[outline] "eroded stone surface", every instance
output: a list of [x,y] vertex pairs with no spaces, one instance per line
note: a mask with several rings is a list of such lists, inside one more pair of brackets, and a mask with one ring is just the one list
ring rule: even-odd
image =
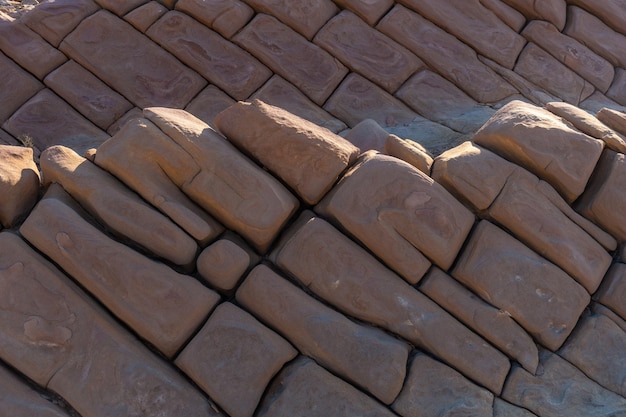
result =
[[209,85],[198,94],[187,106],[185,110],[209,125],[214,128],[213,119],[223,110],[236,103],[236,101],[227,94],[215,86]]
[[111,11],[119,16],[121,16],[127,13],[141,5],[148,2],[148,0],[95,0],[100,6],[106,9]]
[[618,103],[622,105],[622,106],[626,104],[626,95],[623,91],[626,86],[626,70],[619,68],[615,68],[615,76],[612,83],[610,87],[606,92],[606,96]]
[[213,287],[222,291],[229,291],[235,288],[249,267],[252,260],[251,257],[246,250],[233,241],[228,239],[220,239],[204,249],[197,259],[197,266],[199,274]]
[[560,31],[562,31],[566,22],[566,0],[546,0],[538,2],[531,0],[503,0],[504,3],[510,5],[530,19],[536,19],[546,21],[551,23]]
[[413,141],[401,139],[395,135],[387,135],[384,147],[384,152],[389,155],[401,159],[419,170],[425,174],[430,176],[431,167],[433,163],[433,158],[424,147]]
[[596,2],[589,0],[573,0],[568,2],[583,8],[596,16],[617,31],[626,34],[626,30],[624,29],[623,25],[626,20],[626,11],[622,8],[623,4],[620,0],[616,0],[603,2]]
[[169,10],[163,5],[156,1],[151,1],[139,7],[138,7],[124,16],[124,19],[132,25],[139,31],[144,32],[163,15]]
[[14,62],[0,52],[0,70],[3,75],[0,79],[0,91],[2,91],[2,100],[0,100],[0,120],[6,120],[23,104],[29,99],[38,91],[42,89],[43,85],[34,77],[22,69]]
[[527,21],[524,16],[516,9],[499,0],[480,0],[480,3],[485,7],[490,10],[501,20],[509,26],[515,31],[519,33]]
[[387,137],[391,135],[386,131],[373,119],[365,119],[357,124],[345,134],[344,138],[359,148],[360,153],[370,150],[375,150],[383,153]]
[[[594,296],[594,299],[611,309],[625,320],[626,320],[626,305],[624,301],[626,298],[626,264],[619,262],[612,265],[598,291]],[[622,262],[625,260],[622,257]]]
[[35,204],[38,197],[40,185],[40,178],[39,171],[33,159],[33,150],[29,148],[5,145],[0,145],[0,194],[2,197],[0,200],[0,224],[8,228],[13,226],[20,220],[25,217]]
[[175,8],[192,16],[200,22],[213,29],[229,40],[235,34],[251,19],[254,14],[254,10],[243,2],[239,0],[212,0],[208,2],[204,0],[180,0],[176,2]]

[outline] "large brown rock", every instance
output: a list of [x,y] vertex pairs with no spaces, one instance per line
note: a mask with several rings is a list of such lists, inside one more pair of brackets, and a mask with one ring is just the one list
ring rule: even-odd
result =
[[499,393],[510,365],[506,357],[464,326],[439,306],[385,267],[362,248],[321,218],[309,218],[305,213],[287,234],[271,257],[278,266],[297,279],[311,291],[346,314],[383,328],[402,337],[415,345],[435,355],[465,375],[495,393]]
[[312,358],[335,374],[361,387],[386,404],[393,402],[403,386],[409,349],[409,345],[398,340],[377,329],[356,323],[311,297],[264,265],[259,265],[251,272],[237,291],[237,301],[254,314],[285,337],[299,349],[300,353]]
[[484,220],[478,224],[452,272],[452,276],[467,286],[487,302],[507,312],[541,344],[552,350],[558,349],[572,331],[580,315],[590,300],[589,294],[578,284],[559,268],[545,260],[499,228]]
[[0,357],[36,383],[59,394],[81,415],[96,415],[105,417],[153,415],[218,416],[206,399],[172,368],[150,351],[109,316],[73,283],[17,236],[4,231],[0,236],[0,323],[3,330],[0,335]]
[[0,70],[3,75],[0,79],[0,91],[2,91],[2,99],[0,102],[0,120],[4,121],[10,117],[15,111],[38,91],[42,89],[43,85],[39,81],[2,53],[0,53]]
[[392,406],[395,412],[404,417],[412,417],[450,415],[486,416],[492,415],[492,404],[494,400],[494,396],[491,392],[472,383],[452,368],[422,353],[418,353],[412,360],[404,388]]
[[200,169],[191,177],[185,177],[183,184],[177,184],[189,197],[228,227],[241,235],[252,243],[259,252],[266,251],[283,226],[298,207],[298,201],[280,182],[249,160],[224,138],[199,119],[182,110],[159,108],[149,108],[144,110],[144,114],[186,152],[191,155],[195,163]]
[[39,203],[20,228],[20,233],[33,245],[57,264],[99,300],[114,314],[168,357],[172,357],[200,326],[219,299],[218,295],[190,277],[177,273],[163,264],[154,261],[113,240],[85,220],[61,200],[70,200],[68,195],[59,198],[46,198]]
[[269,382],[284,364],[296,356],[297,352],[288,342],[259,322],[250,314],[230,303],[226,302],[217,307],[201,330],[177,357],[175,363],[232,417],[251,417],[255,410]]
[[622,261],[612,265],[598,290],[594,295],[594,299],[613,310],[616,313],[624,320],[626,320],[626,305],[624,301],[626,298],[626,264],[622,263],[624,259],[620,260]]
[[33,159],[33,150],[29,148],[5,145],[0,145],[0,194],[2,197],[0,200],[0,225],[8,228],[13,226],[28,214],[37,201],[40,185],[40,178],[39,171]]
[[329,217],[337,222],[409,282],[414,284],[422,277],[429,265],[428,259],[445,270],[450,267],[474,223],[474,216],[442,187],[420,171],[399,159],[367,152],[316,208],[317,212]]
[[217,128],[234,144],[252,156],[294,190],[307,204],[314,205],[330,190],[340,175],[356,158],[359,150],[349,142],[327,130],[277,107],[265,104],[257,99],[250,103],[240,102],[228,108],[218,115],[214,121]]
[[206,85],[206,80],[183,64],[129,24],[106,11],[102,10],[83,20],[77,28],[64,39],[60,46],[60,50],[80,64],[117,91],[138,107],[163,106],[182,108]]
[[332,416],[341,417],[363,416],[372,417],[391,417],[395,415],[391,411],[349,384],[343,381],[321,367],[312,360],[301,356],[287,367],[275,378],[257,412],[256,417],[275,417],[292,416],[325,417]]
[[[296,86],[318,105],[322,105],[349,71],[342,63],[327,52],[273,17],[265,14],[258,14],[248,25],[233,37],[233,41],[251,53],[272,70]],[[272,42],[266,42],[269,38]]]
[[549,22],[553,25],[560,31],[562,31],[566,22],[566,0],[545,0],[538,2],[531,0],[501,0],[506,4],[513,7],[529,19],[536,19]]
[[[597,113],[597,117],[600,121],[621,134],[622,135],[626,135],[626,114],[622,111],[616,110],[612,108],[602,107]],[[613,149],[618,152],[624,153],[621,149]],[[624,140],[626,141],[626,137]]]
[[254,10],[242,1],[238,0],[212,0],[208,2],[205,0],[178,0],[175,5],[176,10],[181,11],[190,15],[200,22],[216,31],[226,38],[229,39],[236,33],[251,19],[254,14]]
[[194,259],[197,248],[195,241],[170,220],[143,201],[139,196],[128,189],[113,176],[68,148],[61,146],[52,146],[42,153],[40,163],[45,184],[58,183],[99,221],[116,234],[132,241],[151,252],[178,265],[189,265]]
[[527,169],[550,184],[570,203],[582,194],[600,156],[603,148],[603,143],[571,128],[560,119],[548,111],[516,100],[502,107],[473,137],[474,142]]

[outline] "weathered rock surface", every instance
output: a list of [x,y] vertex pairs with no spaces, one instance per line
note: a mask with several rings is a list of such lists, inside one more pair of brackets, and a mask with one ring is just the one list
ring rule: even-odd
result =
[[213,85],[209,85],[198,94],[184,109],[209,125],[214,128],[213,121],[216,115],[228,107],[237,102],[224,92]]
[[626,320],[626,305],[624,302],[626,295],[626,264],[619,262],[612,265],[599,289],[594,295],[594,299],[611,309],[625,320]]
[[147,29],[163,15],[169,11],[162,3],[168,0],[164,0],[160,2],[155,1],[151,1],[133,10],[125,15],[124,19],[132,25],[138,30],[145,33]]
[[[626,114],[620,111],[613,110],[609,108],[604,107],[597,112],[597,117],[600,121],[616,131],[622,135],[626,135]],[[623,153],[621,149],[614,149],[615,151]]]
[[433,163],[433,158],[424,147],[413,141],[401,139],[394,135],[387,135],[387,136],[384,146],[384,152],[388,155],[393,156],[406,162],[419,170],[425,174],[430,175],[431,167]]
[[536,19],[549,22],[553,25],[560,31],[562,31],[566,22],[566,0],[545,0],[540,2],[536,2],[531,0],[503,0],[503,2],[513,7],[529,19]]
[[537,416],[524,408],[518,407],[498,398],[495,398],[493,408],[493,417],[534,417]]
[[254,10],[242,1],[238,0],[214,0],[207,2],[204,0],[178,0],[175,5],[176,10],[184,12],[190,15],[200,22],[213,29],[226,38],[229,39],[243,27],[250,19],[254,14]]
[[0,70],[3,75],[0,79],[0,91],[4,92],[0,104],[0,120],[6,120],[23,104],[37,92],[44,87],[37,79],[27,72],[5,55],[0,53]]
[[133,9],[143,4],[148,2],[148,0],[94,0],[103,8],[109,10],[114,13],[120,16],[124,15]]
[[33,159],[33,150],[29,148],[5,145],[0,145],[0,194],[2,197],[0,200],[0,225],[7,228],[11,227],[28,214],[37,201],[40,185],[40,176],[38,168]]
[[480,0],[480,3],[486,8],[490,10],[501,20],[509,26],[515,31],[519,33],[526,23],[525,16],[516,9],[500,0]]
[[624,10],[620,1],[595,2],[588,0],[574,0],[569,2],[578,6],[592,13],[605,22],[614,29],[626,35],[622,22],[626,21],[626,11]]
[[394,0],[365,1],[356,0],[334,0],[334,2],[340,6],[352,11],[370,25],[373,26],[390,8],[394,4]]
[[359,148],[361,154],[362,153],[372,149],[380,152],[384,152],[384,146],[390,134],[381,127],[375,120],[369,119],[365,119],[356,125],[345,134],[344,138]]

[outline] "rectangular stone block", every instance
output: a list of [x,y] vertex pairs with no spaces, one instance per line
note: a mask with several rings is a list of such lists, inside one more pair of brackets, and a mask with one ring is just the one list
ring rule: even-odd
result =
[[357,157],[360,150],[341,137],[304,119],[294,115],[283,109],[265,104],[257,99],[250,103],[240,102],[225,110],[216,117],[214,123],[221,133],[231,142],[256,159],[265,167],[292,188],[307,204],[314,205],[332,188],[339,176]]
[[175,371],[124,330],[67,278],[14,234],[4,231],[0,236],[0,299],[3,307],[0,313],[0,324],[3,330],[0,336],[0,358],[40,385],[59,394],[81,415],[94,415],[106,417],[152,415],[219,416],[208,401]]
[[623,300],[626,300],[626,264],[620,263],[624,261],[622,257],[621,261],[612,265],[598,290],[594,295],[594,299],[604,305],[610,308],[624,320],[626,320],[626,305]]
[[485,7],[490,10],[501,20],[514,30],[519,33],[526,23],[526,18],[516,9],[505,3],[501,0],[480,0],[480,3]]
[[407,49],[385,35],[371,27],[352,12],[344,10],[328,22],[316,35],[313,42],[328,51],[353,71],[358,73],[381,87],[388,92],[393,93],[415,72],[424,68],[424,63]]
[[147,3],[150,0],[94,0],[103,8],[109,10],[119,16],[122,16],[143,4]]
[[206,84],[206,80],[183,64],[129,24],[106,11],[102,10],[83,20],[79,26],[63,40],[60,46],[62,51],[121,94],[138,107],[161,106],[183,108]]
[[124,20],[125,20],[138,30],[145,33],[147,29],[163,15],[168,12],[168,8],[163,5],[163,1],[159,2],[155,1],[151,1],[135,9],[124,16]]
[[200,22],[216,31],[226,38],[229,39],[242,28],[251,19],[254,14],[254,10],[242,1],[238,0],[212,0],[208,2],[205,0],[178,0],[175,5],[175,9],[190,15]]
[[349,71],[342,63],[327,52],[273,17],[265,14],[258,14],[249,24],[233,37],[233,41],[255,56],[272,70],[296,86],[318,105],[322,105]]
[[214,129],[213,119],[222,111],[236,103],[230,96],[215,86],[209,85],[198,94],[185,108],[185,110],[209,125]]
[[3,96],[0,102],[0,121],[6,120],[28,100],[44,87],[35,77],[34,77],[19,66],[5,55],[0,52],[0,71],[3,75],[0,79],[0,90]]
[[334,2],[344,9],[350,10],[366,22],[371,26],[375,25],[378,20],[393,6],[394,2],[393,0],[363,1],[361,0],[334,0]]
[[389,405],[399,393],[404,382],[409,346],[377,329],[356,323],[311,297],[266,266],[261,265],[254,268],[239,288],[236,297],[238,302],[293,343],[300,353],[312,358],[335,374],[361,387],[384,403]]
[[624,29],[623,25],[626,20],[626,11],[624,10],[620,1],[596,2],[588,0],[573,0],[568,2],[586,10],[600,19],[615,30],[624,34],[626,34],[626,30]]
[[367,152],[315,209],[319,213],[331,218],[360,241],[391,268],[413,284],[419,281],[428,268],[431,261],[446,271],[452,264],[474,222],[474,215],[442,187],[420,171],[408,164],[395,158]]
[[344,313],[392,332],[440,358],[471,379],[495,393],[499,393],[510,366],[509,359],[459,322],[439,306],[385,267],[361,247],[342,234],[328,223],[320,218],[311,218],[305,213],[286,235],[271,256],[275,264],[294,277],[309,290]]
[[550,23],[556,27],[559,31],[562,31],[566,22],[566,0],[545,0],[540,2],[536,2],[532,0],[501,0],[506,4],[516,9],[529,19],[533,19],[542,20]]
[[222,238],[213,243],[202,251],[197,260],[197,267],[199,275],[214,288],[220,291],[228,293],[235,289],[246,272],[251,266],[252,262],[259,262],[255,255],[250,253],[252,250],[243,244],[243,242],[237,242],[235,238],[230,238]]
[[539,256],[507,233],[483,219],[474,230],[451,275],[464,284],[486,301],[502,310],[507,312],[541,344],[553,351],[559,348],[574,328],[580,315],[590,301],[589,294],[563,271]]
[[251,55],[192,18],[178,11],[170,11],[155,23],[146,33],[149,37],[215,85],[237,100],[242,100],[247,98],[263,84],[272,75],[271,71]]
[[255,319],[251,314],[227,302],[219,305],[199,332],[176,359],[175,363],[232,417],[252,417],[255,410],[270,380],[280,371],[284,364],[296,356],[297,352],[288,342]]

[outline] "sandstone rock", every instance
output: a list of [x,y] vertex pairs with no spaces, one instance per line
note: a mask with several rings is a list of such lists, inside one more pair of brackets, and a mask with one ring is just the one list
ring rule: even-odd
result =
[[[546,105],[546,109],[570,122],[579,130],[595,138],[602,140],[608,148],[612,149],[618,152],[626,153],[626,137],[613,130],[595,117],[575,106],[561,102],[551,102]],[[626,122],[626,115],[623,120]],[[609,113],[613,111],[607,109]]]
[[153,253],[178,265],[187,265],[193,262],[197,248],[196,243],[169,219],[155,210],[111,175],[68,148],[60,146],[52,146],[42,153],[40,162],[45,184],[57,182],[100,222],[117,235],[127,238]]
[[340,417],[362,416],[373,417],[394,417],[393,413],[379,403],[330,373],[310,359],[303,357],[299,357],[287,367],[276,377],[256,414],[259,417],[271,417],[294,416],[321,417],[333,416]]
[[363,1],[359,0],[333,0],[341,7],[350,10],[371,26],[375,25],[378,20],[393,6],[394,2],[393,0]]
[[410,165],[392,157],[367,153],[344,177],[316,208],[317,212],[336,221],[409,282],[414,284],[424,275],[429,263],[425,260],[424,255],[441,268],[449,269],[474,222],[474,216],[442,187],[427,176]]
[[346,129],[346,124],[342,121],[334,117],[314,103],[292,84],[287,81],[278,75],[275,75],[250,97],[249,100],[258,99],[270,105],[282,108],[287,110],[291,113],[336,133],[340,132]]
[[421,115],[446,126],[456,131],[464,133],[474,133],[496,112],[492,108],[479,104],[450,82],[439,75],[429,70],[424,70],[414,75],[394,94]]
[[490,10],[501,20],[514,30],[514,31],[519,33],[526,23],[526,19],[519,11],[500,0],[480,0],[480,3],[486,8]]
[[482,300],[458,282],[436,267],[431,269],[427,275],[420,283],[419,289],[431,299],[449,312],[460,321],[490,342],[497,348],[522,365],[528,372],[535,374],[538,364],[538,350],[531,337],[504,311],[493,307]]
[[542,258],[502,230],[485,220],[478,224],[452,272],[452,276],[468,287],[486,301],[509,314],[541,344],[552,350],[558,349],[573,329],[580,315],[590,299],[586,291],[559,268]]
[[265,266],[261,264],[251,272],[237,291],[237,301],[293,343],[301,353],[312,358],[335,374],[363,388],[384,403],[389,404],[394,400],[402,388],[404,382],[409,346],[377,329],[355,323],[311,297]]
[[424,68],[424,63],[407,49],[371,27],[357,16],[349,11],[344,10],[332,19],[318,32],[313,41],[337,58],[354,72],[358,73],[381,87],[389,93],[395,92],[414,72]]
[[318,0],[313,3],[307,0],[244,0],[258,12],[274,16],[284,23],[310,40],[312,39],[322,26],[336,14],[340,11],[337,7],[331,0]]
[[484,64],[479,61],[475,51],[454,36],[441,29],[433,23],[401,5],[397,5],[377,24],[377,29],[406,47],[426,62],[439,73],[475,99],[482,103],[496,102],[516,93],[516,89],[511,86]]
[[240,153],[226,140],[206,124],[185,111],[161,108],[144,109],[144,114],[186,152],[191,155],[199,170],[193,177],[185,177],[184,182],[177,185],[194,201],[226,226],[250,241],[259,252],[265,252],[281,229],[298,207],[298,200],[291,194],[275,179]]
[[598,290],[594,295],[595,300],[610,308],[623,319],[626,320],[626,306],[624,302],[626,295],[626,264],[622,263],[616,263],[612,265]]
[[529,19],[536,19],[549,22],[553,25],[560,31],[562,31],[566,22],[566,0],[545,0],[540,2],[536,2],[532,0],[502,0],[503,2],[516,9]]
[[626,186],[626,160],[624,155],[610,150],[605,150],[601,158],[595,173],[590,182],[585,192],[577,203],[576,208],[580,213],[607,231],[621,242],[626,241],[626,228],[622,216],[622,209],[626,204],[626,195],[623,191]]
[[103,8],[111,11],[119,16],[125,15],[127,13],[141,5],[148,2],[148,0],[94,0]]
[[626,107],[619,104],[613,100],[607,97],[599,91],[594,91],[596,92],[580,103],[578,107],[584,110],[597,117],[597,113],[603,108],[607,107],[622,112],[626,112]]
[[493,417],[536,417],[536,415],[525,409],[511,404],[499,398],[495,398],[493,408]]
[[132,109],[127,112],[115,122],[107,129],[107,133],[112,136],[121,130],[124,125],[130,121],[130,120],[143,117],[143,113],[141,109],[137,107],[133,107]]
[[181,11],[190,15],[200,22],[216,31],[226,38],[229,39],[242,28],[251,19],[254,14],[254,10],[240,0],[212,0],[208,2],[204,0],[178,0],[175,6],[176,10]]
[[214,128],[213,121],[216,115],[237,102],[221,90],[213,85],[209,85],[198,94],[187,106],[185,110],[209,125]]
[[238,100],[245,99],[261,86],[272,74],[270,70],[248,53],[190,17],[178,11],[170,11],[149,28],[146,34],[155,41],[205,78]]
[[586,10],[597,17],[615,30],[625,34],[624,23],[626,20],[626,12],[623,8],[623,3],[619,0],[615,0],[603,2],[598,2],[587,0],[573,0],[568,2]]
[[574,201],[584,190],[588,180],[602,151],[604,143],[572,129],[548,111],[519,101],[513,101],[499,110],[473,137],[474,142],[527,169],[548,182],[569,202]]
[[[181,63],[127,23],[106,11],[100,11],[85,19],[61,44],[60,49],[69,56],[117,91],[138,107],[158,106],[183,107],[206,85],[206,81],[196,73]],[[136,51],[143,51],[139,55]]]
[[416,168],[425,174],[430,175],[431,167],[433,163],[433,158],[424,147],[413,141],[401,139],[394,135],[388,135],[385,142],[384,148],[384,152],[389,155],[395,157],[404,161]]
[[29,143],[41,150],[53,145],[60,144],[70,147],[80,153],[90,148],[97,147],[110,136],[91,123],[49,89],[45,89],[40,91],[11,116],[2,126],[9,133],[25,142]]
[[[254,55],[276,73],[292,83],[308,96],[311,100],[320,105],[326,100],[348,72],[347,68],[331,55],[273,17],[268,15],[258,14],[243,30],[233,37],[234,41]],[[271,42],[266,41],[271,38]]]
[[314,205],[330,190],[340,175],[356,158],[359,150],[347,141],[329,131],[284,110],[264,103],[255,99],[252,103],[240,102],[228,108],[218,115],[214,122],[217,128],[234,144],[252,156],[294,190],[307,204]]
[[21,22],[0,11],[0,50],[18,64],[41,80],[51,71],[66,61],[67,59],[64,55],[45,41],[44,39]]
[[612,392],[607,390],[588,378],[579,370],[557,355],[543,349],[540,353],[540,365],[544,371],[533,376],[517,366],[513,368],[502,396],[506,400],[528,409],[541,416],[555,415],[565,415],[575,417],[597,417],[623,414],[623,410],[626,409],[626,399]]
[[465,415],[486,416],[492,414],[492,405],[494,398],[492,393],[474,384],[453,369],[419,352],[412,360],[408,377],[403,390],[392,406],[394,411],[404,417],[417,417],[427,415],[433,416],[444,415]]
[[119,118],[133,107],[125,98],[113,90],[92,74],[74,61],[70,60],[47,76],[44,81],[46,85],[67,101],[77,110],[104,131]]
[[128,22],[139,31],[144,32],[163,15],[169,10],[163,5],[156,1],[151,1],[142,6],[138,7],[124,16],[124,20]]
[[[618,132],[622,135],[626,135],[626,115],[623,111],[619,111],[611,108],[604,107],[597,112],[597,117],[600,121],[608,126]],[[621,149],[613,149],[618,152],[624,153]]]
[[0,90],[3,96],[0,102],[0,120],[3,121],[7,119],[17,110],[30,98],[44,87],[37,79],[21,68],[14,62],[0,52],[0,71],[3,75],[0,79]]
[[559,355],[582,371],[589,377],[607,389],[626,397],[626,361],[623,360],[626,355],[626,332],[608,317],[601,314],[590,314],[582,317],[568,341],[559,351]]
[[202,278],[219,291],[227,292],[234,289],[250,266],[252,259],[247,251],[232,240],[222,238],[215,242],[202,251],[197,260],[197,269]]
[[218,416],[206,399],[170,367],[124,330],[68,279],[14,234],[6,232],[0,234],[0,277],[3,312],[0,316],[1,332],[0,354],[4,360],[38,384],[59,394],[81,415],[96,415],[106,417],[125,415],[153,415]]
[[178,356],[175,363],[188,375],[232,417],[251,417],[272,377],[279,371],[284,364],[296,356],[297,351],[281,337],[263,325],[248,313],[232,304],[227,302],[218,306],[200,331]]
[[[510,365],[506,357],[460,323],[435,303],[386,268],[363,249],[320,218],[309,218],[305,213],[287,234],[271,257],[275,264],[294,277],[315,294],[348,315],[383,328],[404,338],[416,346],[433,354],[473,380],[495,393],[499,393]],[[464,355],[457,355],[460,350]]]
[[190,277],[176,273],[168,267],[152,260],[113,240],[83,219],[67,205],[55,198],[48,198],[41,201],[20,228],[20,233],[33,245],[50,258],[96,297],[119,318],[168,357],[172,357],[197,329],[218,301],[219,296]]
[[355,125],[345,136],[344,138],[359,148],[361,154],[362,153],[368,150],[375,150],[380,152],[384,152],[385,143],[390,135],[373,119],[364,119],[364,120]]
[[615,77],[610,87],[606,93],[607,96],[623,106],[626,104],[626,94],[622,91],[626,86],[626,70],[619,68],[615,68]]
[[[592,84],[602,92],[606,92],[610,86],[614,76],[615,70],[610,63],[573,38],[563,34],[553,25],[544,21],[535,20],[526,25],[522,33],[529,41],[539,46],[548,52],[562,63]],[[563,0],[563,9],[565,12],[565,1]]]
[[16,146],[0,145],[0,194],[2,197],[0,200],[0,225],[8,228],[13,226],[28,214],[37,201],[40,185],[40,178],[39,171],[33,159],[33,149]]
[[479,53],[495,61],[506,68],[512,69],[519,54],[525,43],[522,37],[498,19],[496,15],[482,5],[479,0],[471,0],[460,3],[453,0],[402,0],[401,3],[412,9],[472,47]]
[[565,35],[570,36],[585,45],[610,62],[615,66],[626,67],[626,37],[610,28],[601,20],[597,17],[577,7],[569,6],[567,10],[567,23],[563,31]]

